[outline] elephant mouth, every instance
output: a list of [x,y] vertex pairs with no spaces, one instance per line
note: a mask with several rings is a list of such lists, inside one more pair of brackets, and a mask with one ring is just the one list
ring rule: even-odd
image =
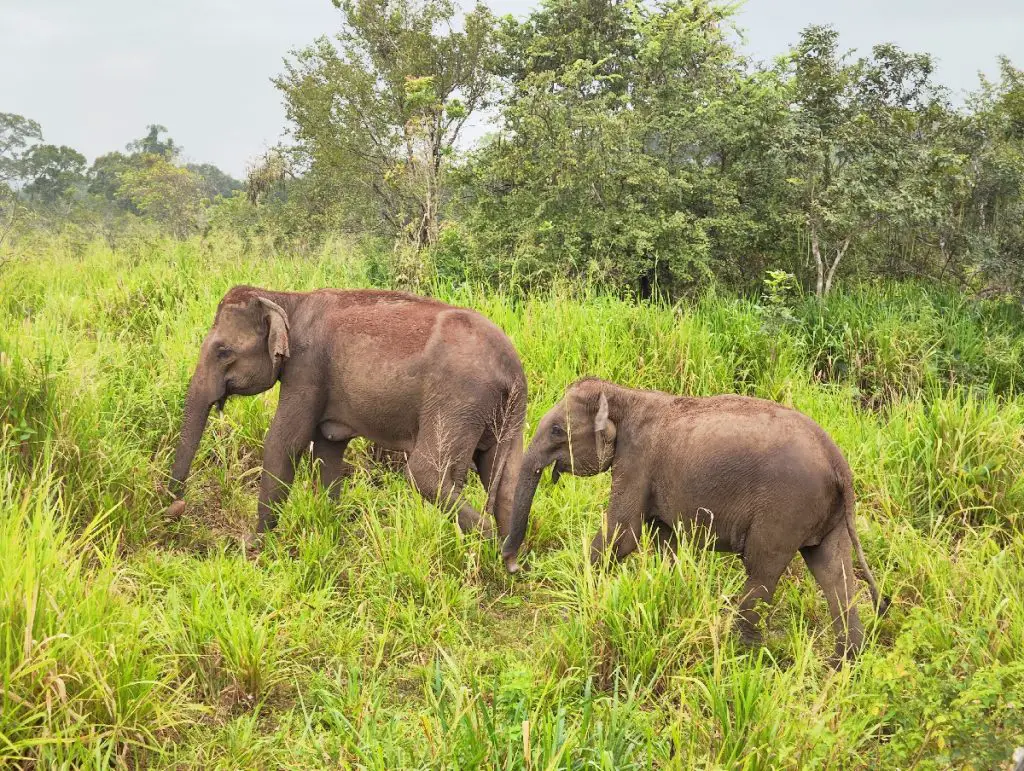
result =
[[553,465],[551,471],[551,480],[552,484],[557,484],[560,478],[562,471],[560,468],[560,461],[556,461]]
[[219,413],[223,413],[226,403],[228,399],[228,394],[226,394],[223,396],[214,403],[214,405],[217,409]]

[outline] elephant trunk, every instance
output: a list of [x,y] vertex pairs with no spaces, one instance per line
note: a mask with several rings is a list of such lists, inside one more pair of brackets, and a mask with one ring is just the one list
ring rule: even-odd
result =
[[178,443],[172,468],[169,489],[176,499],[183,498],[188,474],[207,422],[210,410],[214,404],[223,399],[222,389],[213,389],[203,380],[198,369],[190,383],[184,407],[184,415],[180,438]]
[[524,539],[528,525],[529,516],[539,481],[546,464],[541,465],[536,462],[536,453],[529,451],[523,461],[514,494],[509,532],[502,550],[502,555],[509,573],[518,571],[517,555]]

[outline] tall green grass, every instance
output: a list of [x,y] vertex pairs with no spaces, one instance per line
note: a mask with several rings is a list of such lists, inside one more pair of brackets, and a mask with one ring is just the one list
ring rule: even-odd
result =
[[[783,401],[813,416],[833,435],[853,465],[860,502],[858,525],[869,561],[895,605],[881,621],[864,605],[870,643],[859,663],[835,673],[825,663],[833,644],[824,599],[797,559],[767,615],[767,645],[756,651],[738,645],[729,600],[743,583],[735,557],[686,549],[673,561],[648,548],[608,571],[590,568],[585,549],[607,503],[608,477],[541,484],[526,546],[526,575],[506,576],[494,545],[468,536],[413,494],[399,474],[372,465],[363,443],[352,450],[359,469],[336,504],[314,490],[304,465],[277,530],[259,555],[247,557],[241,538],[252,531],[262,442],[277,395],[231,400],[224,415],[212,419],[197,459],[185,518],[163,521],[164,487],[188,376],[220,295],[236,282],[292,289],[365,286],[383,277],[373,258],[343,243],[330,244],[317,258],[252,257],[231,241],[69,248],[44,242],[0,276],[0,759],[27,767],[308,768],[826,768],[996,767],[1024,740],[1024,482],[1024,313],[1007,303],[974,303],[944,291],[909,285],[862,286],[819,303],[799,299],[779,318],[750,300],[711,295],[673,307],[637,304],[605,296],[558,293],[515,300],[468,285],[431,287],[443,299],[479,309],[505,329],[520,351],[529,379],[531,425],[574,378],[590,373],[632,385],[693,394],[739,392]],[[475,481],[468,494],[480,504],[484,495]]]

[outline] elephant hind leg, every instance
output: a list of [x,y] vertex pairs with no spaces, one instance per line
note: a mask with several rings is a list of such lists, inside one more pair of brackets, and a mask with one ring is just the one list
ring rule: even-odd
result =
[[742,554],[742,558],[748,577],[741,595],[739,605],[740,615],[738,624],[743,640],[749,644],[758,644],[761,640],[760,625],[760,614],[757,607],[760,602],[771,603],[776,587],[783,573],[795,554],[795,548],[791,551],[772,544],[770,539],[761,536],[755,531],[749,532],[746,546]]
[[473,455],[483,487],[487,492],[487,511],[492,512],[500,535],[504,539],[511,529],[511,515],[515,488],[522,461],[523,450],[521,437],[514,437],[511,442],[496,443],[486,450],[479,450]]
[[491,479],[497,452],[497,445],[495,444],[487,449],[476,449],[473,453],[473,462],[484,489],[489,491]]
[[644,517],[643,521],[643,525],[651,534],[655,546],[667,557],[675,557],[677,552],[678,544],[678,538],[675,529],[657,517]]
[[857,588],[851,554],[852,544],[846,526],[843,521],[827,535],[819,545],[801,548],[801,553],[809,569],[824,593],[827,600],[836,637],[836,663],[855,657],[863,645],[863,629],[855,603]]
[[339,495],[342,481],[352,475],[354,468],[351,463],[344,460],[344,455],[350,440],[330,441],[323,434],[319,428],[315,433],[312,445],[312,451],[314,478],[317,484],[328,492],[331,497],[336,499]]
[[418,441],[407,462],[407,470],[411,483],[424,498],[445,511],[455,510],[460,529],[464,532],[477,530],[489,537],[493,535],[493,526],[483,518],[477,510],[461,499],[471,458],[479,437],[468,439],[452,435],[446,442]]

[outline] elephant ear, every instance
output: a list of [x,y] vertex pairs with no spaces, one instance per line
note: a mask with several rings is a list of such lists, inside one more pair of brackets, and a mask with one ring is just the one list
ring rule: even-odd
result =
[[601,392],[599,400],[598,409],[594,423],[594,429],[599,441],[599,445],[603,445],[602,450],[602,455],[611,452],[614,446],[616,434],[616,427],[613,421],[608,418],[609,406],[607,398],[604,392]]
[[268,344],[268,352],[272,359],[280,358],[285,360],[290,356],[288,339],[289,325],[288,317],[284,309],[269,299],[259,297],[259,301],[269,325]]

